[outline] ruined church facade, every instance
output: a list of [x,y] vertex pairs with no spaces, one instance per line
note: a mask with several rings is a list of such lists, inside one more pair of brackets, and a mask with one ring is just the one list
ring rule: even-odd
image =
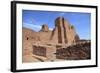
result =
[[33,30],[27,28],[23,28],[23,57],[24,55],[23,60],[24,63],[25,61],[24,57],[26,57],[26,55],[31,55],[33,54],[46,57],[50,60],[52,60],[56,58],[56,57],[54,53],[56,53],[57,48],[58,50],[57,46],[63,47],[65,45],[70,45],[78,41],[79,39],[79,37],[76,32],[74,26],[69,23],[64,17],[58,17],[55,21],[55,26],[53,30],[49,30],[49,28],[46,24],[42,26],[41,30],[37,32],[36,32]]

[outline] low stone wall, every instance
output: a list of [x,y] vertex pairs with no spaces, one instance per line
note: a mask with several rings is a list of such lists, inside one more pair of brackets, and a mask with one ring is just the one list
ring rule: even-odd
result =
[[33,54],[40,56],[46,57],[49,61],[51,60],[55,60],[56,59],[56,55],[54,53],[56,52],[56,48],[51,46],[51,47],[41,45],[43,46],[41,46],[33,45]]
[[91,47],[90,42],[86,42],[86,43],[81,44],[83,43],[79,44],[73,45],[66,48],[57,49],[56,58],[60,59],[71,60],[78,60],[91,59]]

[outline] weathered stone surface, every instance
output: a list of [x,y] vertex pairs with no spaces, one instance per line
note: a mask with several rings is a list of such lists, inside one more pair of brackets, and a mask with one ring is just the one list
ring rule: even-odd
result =
[[40,31],[48,32],[49,30],[48,25],[44,24],[43,26],[42,24],[42,29]]

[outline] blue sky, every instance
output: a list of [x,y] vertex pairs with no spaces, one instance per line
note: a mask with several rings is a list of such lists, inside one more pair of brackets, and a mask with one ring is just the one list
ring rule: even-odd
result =
[[35,30],[35,31],[39,31],[41,29],[41,25],[46,24],[47,24],[51,31],[55,26],[55,19],[60,16],[62,16],[67,20],[71,23],[69,24],[72,24],[75,28],[77,33],[80,37],[82,39],[90,39],[91,35],[90,31],[91,29],[91,23],[90,18],[91,20],[91,14],[89,13],[84,13],[80,12],[82,13],[76,12],[62,12],[48,11],[41,11],[27,10],[23,10],[22,13],[22,21],[23,27],[29,28]]

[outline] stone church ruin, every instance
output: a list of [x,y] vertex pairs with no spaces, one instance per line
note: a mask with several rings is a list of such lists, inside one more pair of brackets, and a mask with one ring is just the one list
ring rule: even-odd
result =
[[[81,41],[81,39],[80,39],[78,34],[76,32],[75,27],[68,22],[64,17],[59,17],[57,18],[56,18],[55,22],[55,26],[53,30],[49,30],[49,28],[47,24],[43,24],[40,31],[37,32],[31,29],[30,29],[23,27],[22,34],[23,32],[23,38],[22,36],[23,40],[22,39],[23,43],[23,62],[33,62],[37,61],[35,62],[42,61],[48,61],[65,60],[74,60],[78,59],[76,60],[86,59],[90,59],[90,42],[89,40]],[[84,43],[85,45],[85,50],[84,47]],[[81,57],[80,55],[81,53]]]

